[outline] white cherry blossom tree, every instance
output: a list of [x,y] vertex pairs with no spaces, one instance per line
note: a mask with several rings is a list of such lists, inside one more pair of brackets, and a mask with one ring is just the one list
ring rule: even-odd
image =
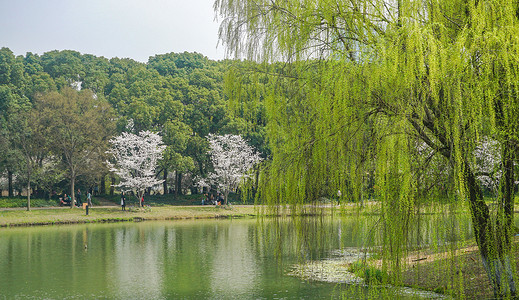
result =
[[123,132],[122,134],[110,140],[112,146],[108,153],[112,155],[113,161],[116,163],[107,162],[111,171],[118,175],[120,179],[120,184],[114,185],[124,191],[133,191],[140,200],[146,189],[162,183],[163,181],[156,178],[156,174],[157,162],[162,158],[163,152],[166,146],[162,144],[162,138],[158,134],[148,131],[142,131],[137,134]]
[[501,163],[502,165],[501,154],[501,146],[498,141],[487,137],[483,137],[473,152],[475,160],[474,169],[478,179],[482,185],[486,187],[497,195],[499,187],[500,180],[502,176]]
[[222,136],[209,134],[207,138],[211,149],[209,153],[211,157],[212,163],[215,171],[208,174],[207,180],[202,180],[204,185],[212,184],[217,186],[224,195],[226,205],[228,201],[228,195],[230,191],[236,189],[242,181],[244,179],[250,176],[249,172],[255,164],[261,160],[259,154],[250,146],[249,146],[241,136],[228,134]]

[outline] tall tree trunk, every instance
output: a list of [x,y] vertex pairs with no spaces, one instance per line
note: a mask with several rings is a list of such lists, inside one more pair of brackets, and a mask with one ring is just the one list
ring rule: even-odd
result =
[[168,187],[167,180],[168,172],[166,168],[164,168],[163,173],[163,195],[168,194]]
[[226,206],[228,203],[228,196],[230,191],[228,191],[230,190],[226,188],[224,191],[224,202]]
[[14,197],[13,188],[13,174],[9,169],[8,172],[8,196],[10,197]]
[[[459,166],[463,173],[464,186],[468,197],[469,204],[476,242],[478,246],[484,267],[491,283],[496,297],[515,297],[517,293],[512,269],[510,265],[510,257],[512,230],[514,192],[513,151],[512,145],[507,135],[502,146],[502,161],[503,177],[501,181],[502,192],[498,199],[499,205],[496,219],[492,220],[489,208],[483,198],[482,191],[470,166],[467,160],[462,161]],[[452,150],[444,150],[439,152],[449,160],[451,159]],[[440,132],[436,132],[440,140],[448,141],[448,139]],[[427,127],[434,131],[434,127]],[[450,144],[443,142],[444,146]],[[426,128],[428,124],[424,123]],[[428,138],[423,140],[427,142]],[[449,149],[445,147],[441,149]]]
[[180,172],[176,172],[176,186],[175,188],[176,192],[176,196],[181,195],[182,195],[182,188],[181,190],[182,184],[182,173]]
[[255,167],[255,180],[253,192],[253,199],[254,199],[259,186],[259,181],[260,169],[259,167]]
[[115,178],[112,174],[111,177],[110,195],[113,196],[114,194]]
[[31,205],[30,206],[31,200],[31,191],[30,180],[27,185],[27,211],[30,211]]
[[30,211],[31,195],[31,187],[30,183],[31,175],[30,166],[28,166],[29,169],[28,174],[27,191],[27,211]]
[[178,185],[177,181],[178,175],[178,171],[175,171],[175,179],[174,183],[175,191],[175,199],[179,198],[178,197]]
[[99,191],[100,195],[105,195],[106,193],[106,175],[103,175],[101,178],[100,189]]
[[502,196],[498,199],[500,200],[498,207],[495,232],[498,251],[500,258],[501,272],[503,276],[498,290],[494,289],[495,296],[514,296],[517,294],[515,281],[510,263],[510,258],[512,247],[513,228],[514,206],[514,148],[508,136],[502,146],[502,165],[503,175],[501,181]]
[[[500,203],[503,209],[498,208],[501,212],[497,212],[497,218],[493,224],[489,209],[483,199],[482,193],[474,175],[466,163],[464,172],[469,199],[469,203],[476,240],[485,269],[493,287],[495,297],[516,296],[516,287],[510,263],[511,237],[511,218],[513,218],[513,204],[511,196],[513,193],[513,179],[513,168],[505,169],[503,189],[510,189],[511,193],[505,193],[500,196]],[[509,166],[514,161],[508,162],[504,156],[504,166]]]
[[76,178],[74,169],[73,171],[72,169],[71,174],[70,180],[71,188],[71,204],[71,208],[74,208],[75,204],[75,176]]

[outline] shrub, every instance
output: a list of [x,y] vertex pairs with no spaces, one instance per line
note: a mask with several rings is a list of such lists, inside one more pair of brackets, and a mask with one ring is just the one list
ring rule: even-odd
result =
[[[11,197],[13,198],[5,197],[1,197],[0,200],[0,208],[20,208],[27,207],[27,198],[23,197]],[[31,207],[42,207],[57,206],[59,205],[59,201],[51,199],[52,200],[50,200],[35,198],[31,200]]]
[[374,267],[368,266],[361,262],[355,262],[350,265],[349,271],[360,277],[364,279],[365,283],[369,285],[378,285],[382,284],[386,282],[388,277],[386,273],[381,270]]

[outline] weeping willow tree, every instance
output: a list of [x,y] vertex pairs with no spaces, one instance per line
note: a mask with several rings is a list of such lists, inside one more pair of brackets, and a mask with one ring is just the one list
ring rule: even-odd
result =
[[[323,195],[330,195],[339,189],[348,190],[354,199],[364,199],[367,182],[373,182],[372,191],[381,204],[385,247],[389,248],[384,257],[390,266],[398,270],[405,248],[408,228],[418,203],[424,195],[424,174],[433,167],[430,161],[436,161],[436,172],[455,201],[464,200],[470,211],[476,240],[484,266],[497,296],[516,296],[516,286],[511,265],[512,231],[514,208],[514,164],[518,147],[519,87],[519,8],[517,2],[497,0],[438,0],[424,1],[402,0],[387,1],[381,0],[216,0],[215,9],[223,19],[219,36],[231,54],[283,66],[272,70],[278,80],[264,98],[268,122],[267,127],[272,159],[263,171],[261,197],[271,204],[286,203],[299,204]],[[498,141],[501,149],[501,175],[495,206],[490,207],[484,200],[474,163],[474,152],[479,142],[488,137]],[[450,172],[438,172],[438,165]]]

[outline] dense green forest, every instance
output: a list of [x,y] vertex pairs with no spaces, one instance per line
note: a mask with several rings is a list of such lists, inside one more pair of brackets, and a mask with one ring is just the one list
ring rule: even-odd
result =
[[197,53],[171,53],[151,56],[146,64],[129,59],[98,57],[69,50],[61,51],[52,51],[39,55],[28,53],[24,56],[15,56],[9,48],[1,48],[0,53],[0,170],[3,190],[7,189],[10,196],[18,193],[29,185],[41,197],[48,196],[52,191],[69,192],[72,185],[83,190],[95,188],[98,193],[110,193],[110,186],[118,179],[110,174],[105,164],[109,139],[125,130],[129,121],[133,122],[133,131],[148,130],[160,133],[167,147],[157,175],[165,179],[162,189],[167,193],[182,194],[189,190],[196,191],[193,178],[206,175],[210,167],[207,154],[208,144],[205,138],[209,133],[225,134],[229,133],[241,135],[264,156],[269,155],[265,141],[264,112],[261,104],[255,104],[240,108],[237,104],[229,105],[224,89],[231,65],[248,65],[238,61],[213,61]]

